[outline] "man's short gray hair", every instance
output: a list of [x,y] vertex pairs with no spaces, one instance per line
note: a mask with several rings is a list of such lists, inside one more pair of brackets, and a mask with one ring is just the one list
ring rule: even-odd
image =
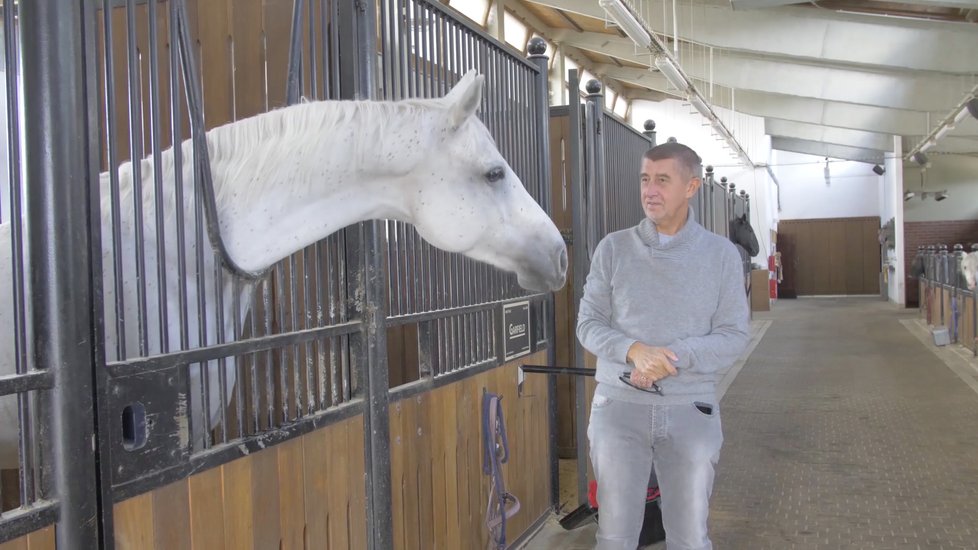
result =
[[657,146],[648,150],[644,153],[643,158],[653,161],[657,161],[669,159],[674,159],[683,168],[690,179],[694,177],[698,178],[702,178],[702,160],[694,150],[687,146],[676,142],[668,142]]

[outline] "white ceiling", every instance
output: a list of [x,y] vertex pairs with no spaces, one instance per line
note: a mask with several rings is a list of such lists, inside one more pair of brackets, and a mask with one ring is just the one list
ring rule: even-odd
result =
[[[720,106],[763,118],[776,149],[859,160],[892,154],[893,135],[904,136],[905,151],[918,143],[978,88],[978,23],[978,0],[913,0],[900,3],[851,0],[828,0],[804,3],[787,0],[631,0],[648,25],[671,49],[674,23],[678,29],[680,65],[704,93],[712,84],[726,91],[716,101]],[[541,34],[568,52],[593,52],[613,59],[588,67],[608,82],[618,81],[653,92],[677,93],[655,69],[649,70],[650,56],[639,54],[630,39],[619,34],[549,27],[517,0],[508,0],[506,6]],[[978,154],[978,122],[969,116],[927,153]],[[597,0],[531,0],[535,4],[601,20],[608,19]],[[639,92],[631,97],[663,97]],[[861,10],[879,13],[852,13]]]

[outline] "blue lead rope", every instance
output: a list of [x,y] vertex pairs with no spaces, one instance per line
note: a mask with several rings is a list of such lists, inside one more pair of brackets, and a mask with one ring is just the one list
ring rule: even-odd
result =
[[487,510],[486,523],[490,533],[490,548],[504,550],[506,546],[506,520],[516,514],[520,508],[519,500],[513,495],[506,492],[501,467],[509,459],[509,451],[501,405],[501,397],[484,390],[482,406],[483,446],[483,472],[490,477],[491,485]]

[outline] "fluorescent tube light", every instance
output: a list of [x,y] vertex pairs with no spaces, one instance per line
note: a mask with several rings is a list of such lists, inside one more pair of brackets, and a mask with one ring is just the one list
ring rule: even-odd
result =
[[684,92],[688,90],[690,84],[685,77],[676,66],[669,57],[659,54],[655,59],[655,64],[657,68],[669,82],[679,90]]
[[703,100],[698,94],[692,93],[689,99],[691,104],[705,117],[709,119],[713,118],[711,111]]
[[626,34],[630,39],[638,45],[645,48],[651,48],[652,44],[652,40],[649,33],[642,24],[621,0],[599,0],[599,4],[609,15],[614,21]]

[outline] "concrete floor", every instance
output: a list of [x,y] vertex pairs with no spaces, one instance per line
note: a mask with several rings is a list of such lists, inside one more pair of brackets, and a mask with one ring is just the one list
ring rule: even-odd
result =
[[[978,362],[960,349],[935,348],[913,311],[900,310],[875,298],[780,300],[773,312],[755,317],[772,323],[722,399],[725,440],[712,499],[710,527],[715,548],[723,550],[788,549],[978,549]],[[594,526],[567,532],[558,527],[556,515],[524,548],[531,550],[576,550],[594,547]],[[664,549],[664,543],[649,548]]]

